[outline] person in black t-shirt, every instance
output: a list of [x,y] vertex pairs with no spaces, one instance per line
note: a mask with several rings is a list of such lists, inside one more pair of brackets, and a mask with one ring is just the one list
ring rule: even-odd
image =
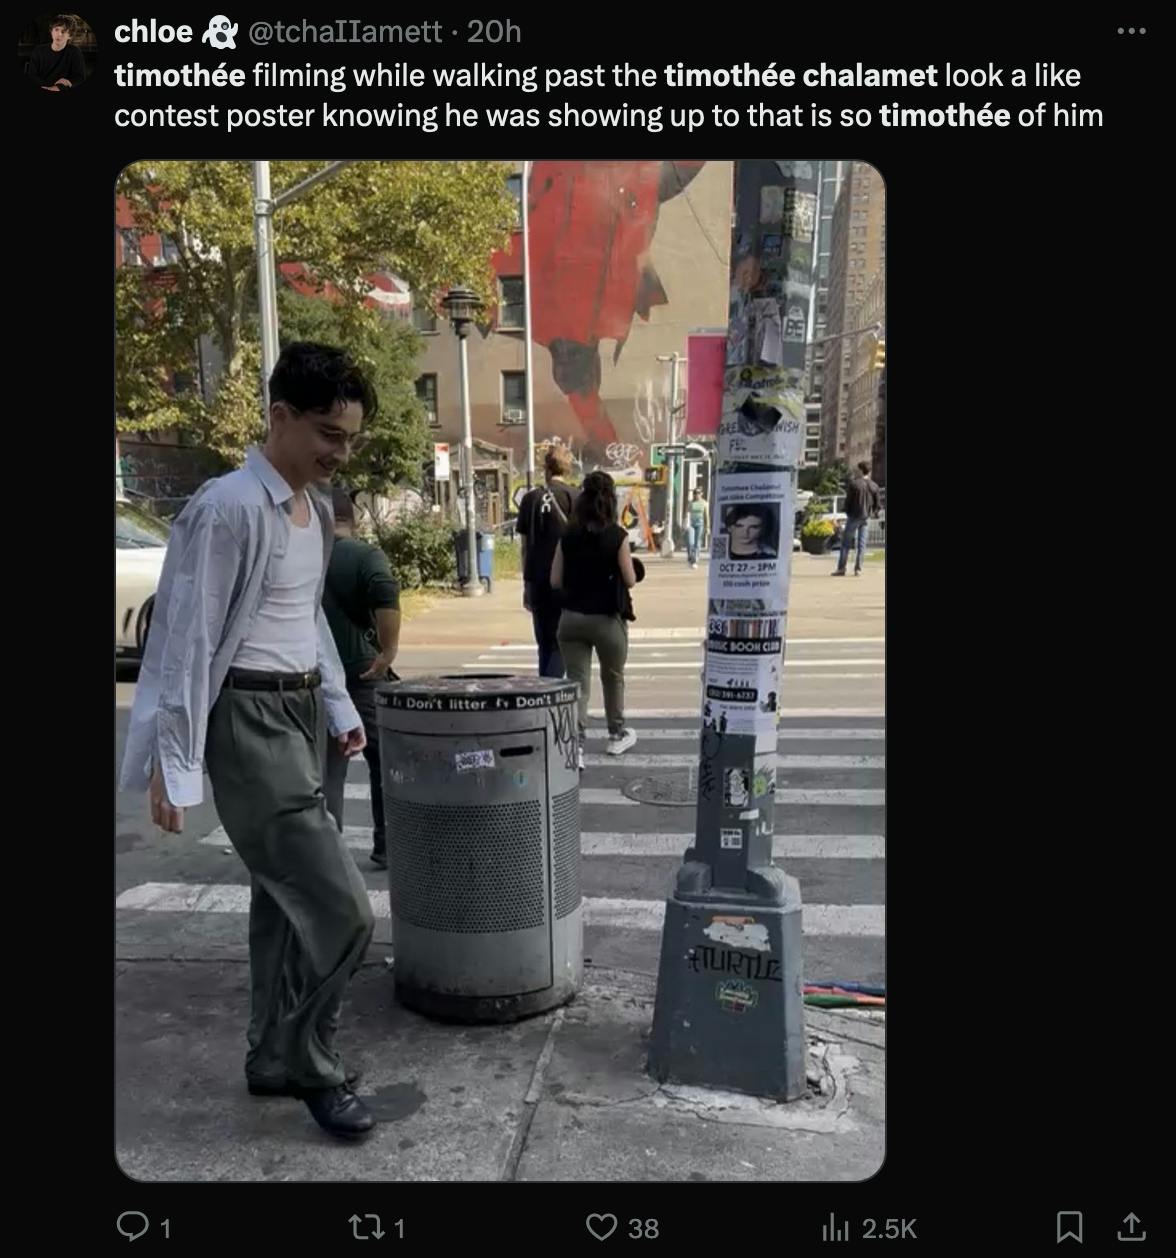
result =
[[85,78],[85,63],[81,51],[69,43],[74,31],[74,20],[64,14],[52,19],[50,34],[51,44],[35,48],[26,64],[26,71],[31,80],[43,90],[58,92],[71,89],[81,84]]
[[615,483],[607,473],[596,471],[586,477],[574,507],[572,523],[556,548],[551,577],[553,587],[563,592],[563,609],[557,634],[569,678],[579,685],[580,764],[583,768],[583,741],[586,731],[593,650],[599,659],[609,737],[608,754],[619,755],[636,744],[636,733],[624,724],[624,670],[628,648],[628,632],[622,609],[627,610],[624,594],[639,581],[626,531],[617,522]]
[[566,670],[557,637],[561,611],[560,598],[551,585],[551,568],[556,549],[572,515],[574,492],[565,482],[572,469],[571,457],[566,449],[557,446],[549,449],[545,457],[545,485],[528,491],[520,504],[516,529],[522,540],[524,583],[524,607],[532,613],[534,634],[538,649],[540,676],[562,678]]

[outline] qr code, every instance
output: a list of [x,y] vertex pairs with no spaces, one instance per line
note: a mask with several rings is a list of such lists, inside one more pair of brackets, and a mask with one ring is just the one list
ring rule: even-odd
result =
[[715,535],[712,540],[712,557],[716,559],[722,560],[727,558],[728,550],[728,538],[723,535]]

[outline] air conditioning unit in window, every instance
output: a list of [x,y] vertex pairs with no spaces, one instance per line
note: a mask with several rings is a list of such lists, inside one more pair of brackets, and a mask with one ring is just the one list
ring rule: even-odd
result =
[[504,413],[503,424],[522,424],[526,422],[526,413],[524,409],[518,408],[505,408]]

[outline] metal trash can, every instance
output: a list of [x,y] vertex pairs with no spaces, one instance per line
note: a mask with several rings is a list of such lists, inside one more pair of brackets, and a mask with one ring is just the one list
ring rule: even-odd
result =
[[542,1012],[572,999],[582,978],[577,686],[548,678],[485,674],[425,677],[378,686],[377,695],[396,992],[403,1005],[434,1017],[463,1022],[504,1022]]
[[[479,579],[485,584],[488,592],[492,591],[494,536],[477,530],[476,535],[477,564]],[[464,586],[468,580],[468,540],[466,530],[454,531],[453,537],[457,567],[457,579],[459,586]]]

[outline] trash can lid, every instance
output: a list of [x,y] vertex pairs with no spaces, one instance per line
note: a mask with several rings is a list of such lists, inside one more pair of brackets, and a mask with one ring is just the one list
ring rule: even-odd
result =
[[576,683],[563,680],[514,674],[488,673],[469,673],[456,675],[433,675],[378,685],[376,696],[378,705],[391,708],[442,711],[503,711],[555,707],[576,703],[579,694]]

